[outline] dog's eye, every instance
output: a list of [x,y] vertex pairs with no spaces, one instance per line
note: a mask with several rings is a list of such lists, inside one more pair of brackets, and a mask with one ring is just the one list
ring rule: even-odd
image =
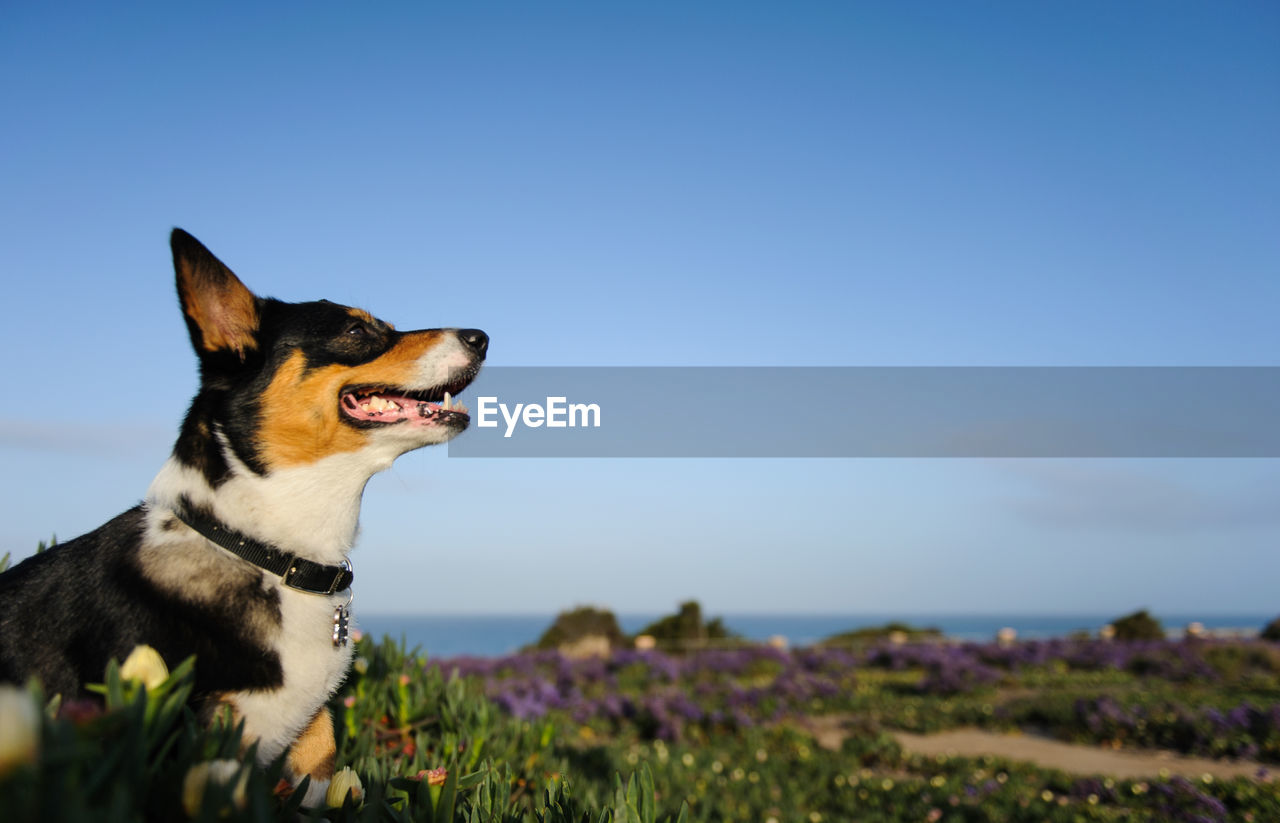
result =
[[371,334],[363,323],[357,322],[347,328],[344,333],[348,337],[353,339],[362,340],[366,338]]

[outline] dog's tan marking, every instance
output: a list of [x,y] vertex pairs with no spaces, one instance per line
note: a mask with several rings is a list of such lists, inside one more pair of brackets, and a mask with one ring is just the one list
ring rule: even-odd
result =
[[297,779],[309,774],[313,780],[329,780],[334,774],[336,755],[336,747],[331,716],[326,706],[322,705],[307,727],[291,746],[287,761],[289,769]]
[[356,451],[365,446],[371,433],[345,424],[340,420],[338,394],[345,385],[380,385],[390,387],[409,387],[417,378],[419,359],[444,337],[438,330],[408,333],[387,352],[372,362],[353,367],[336,364],[307,370],[302,352],[295,352],[278,370],[262,396],[262,420],[257,439],[263,459],[271,469],[314,462],[333,454]]
[[375,326],[381,325],[395,330],[393,325],[385,321],[381,321],[376,318],[366,310],[354,307],[348,307],[348,313],[352,316],[365,322]]
[[243,359],[246,352],[257,347],[256,333],[259,323],[258,302],[256,296],[220,261],[201,246],[202,254],[189,255],[175,250],[175,266],[179,294],[183,310],[200,331],[200,347],[209,352],[225,349],[236,353]]

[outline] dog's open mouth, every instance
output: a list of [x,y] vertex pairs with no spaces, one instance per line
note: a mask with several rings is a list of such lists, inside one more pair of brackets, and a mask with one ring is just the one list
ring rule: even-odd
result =
[[347,419],[361,425],[389,425],[405,423],[436,424],[448,423],[466,425],[470,420],[469,409],[453,396],[467,387],[468,379],[420,391],[415,391],[383,386],[358,386],[343,388],[339,401],[340,409]]

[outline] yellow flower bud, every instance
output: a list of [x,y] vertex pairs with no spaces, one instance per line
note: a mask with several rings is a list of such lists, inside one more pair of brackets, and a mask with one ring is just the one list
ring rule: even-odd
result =
[[326,795],[325,801],[328,806],[334,808],[341,807],[349,791],[354,801],[359,802],[363,794],[363,787],[359,776],[349,767],[345,767],[331,779]]
[[138,645],[131,652],[121,667],[120,672],[122,679],[142,682],[148,689],[154,689],[164,682],[169,676],[169,671],[164,661],[155,649],[147,645]]
[[33,761],[38,753],[39,745],[40,711],[35,702],[27,692],[10,685],[0,685],[0,777],[19,765]]
[[210,783],[226,786],[240,774],[232,793],[232,802],[236,810],[244,810],[248,804],[246,795],[248,776],[248,768],[242,770],[242,764],[233,760],[221,759],[195,764],[189,769],[183,781],[182,798],[183,807],[187,814],[194,817],[200,810],[205,792]]

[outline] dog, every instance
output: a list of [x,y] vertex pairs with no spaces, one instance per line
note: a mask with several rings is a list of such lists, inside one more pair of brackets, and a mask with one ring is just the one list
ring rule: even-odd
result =
[[89,533],[33,556],[0,575],[0,680],[21,682],[37,676],[48,694],[79,695],[86,683],[101,682],[109,659],[122,660],[137,644],[151,645],[171,667],[193,654],[197,657],[192,704],[205,723],[228,705],[264,765],[283,755],[292,782],[311,777],[305,805],[321,800],[334,770],[336,750],[327,702],[344,679],[353,651],[347,638],[352,575],[349,559],[366,481],[408,451],[450,440],[469,425],[468,410],[452,398],[476,378],[490,341],[479,329],[445,328],[403,332],[359,309],[325,301],[294,303],[259,297],[192,235],[175,228],[171,241],[179,302],[199,364],[200,383],[171,454],[148,489],[144,502]]

